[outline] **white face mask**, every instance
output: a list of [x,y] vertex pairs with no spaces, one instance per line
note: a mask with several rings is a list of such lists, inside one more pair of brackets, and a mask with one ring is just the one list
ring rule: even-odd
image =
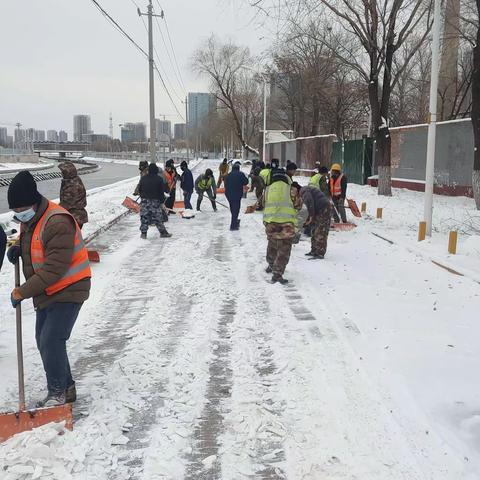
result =
[[20,222],[25,223],[29,222],[35,215],[35,211],[32,207],[30,209],[20,212],[15,213],[15,218],[20,221]]

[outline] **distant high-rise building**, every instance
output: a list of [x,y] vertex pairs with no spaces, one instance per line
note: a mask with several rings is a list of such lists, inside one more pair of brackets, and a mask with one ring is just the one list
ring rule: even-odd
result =
[[170,139],[172,136],[172,134],[171,121],[167,120],[162,120],[156,119],[156,129],[157,141],[159,141],[161,137],[160,136],[161,134],[165,134],[169,136]]
[[146,123],[125,123],[121,129],[121,141],[126,143],[137,142],[146,142]]
[[60,130],[58,134],[59,140],[61,142],[67,142],[68,140],[68,135],[66,131],[62,130]]
[[25,130],[17,127],[14,131],[14,141],[16,148],[25,148],[25,141],[26,137]]
[[7,143],[6,147],[9,148],[13,148],[14,144],[14,137],[9,135],[7,135]]
[[46,140],[45,130],[35,130],[35,136],[34,140],[38,142],[41,142]]
[[185,140],[186,136],[186,125],[185,123],[181,123],[179,124],[175,124],[174,127],[174,136],[175,140]]
[[7,128],[3,127],[0,127],[0,146],[7,147],[8,139],[8,132]]
[[48,130],[47,133],[47,141],[52,142],[58,142],[58,134],[56,130]]
[[34,141],[35,141],[35,129],[33,128],[29,128],[25,130],[25,140],[30,143]]
[[195,130],[200,127],[203,119],[216,110],[216,97],[212,94],[208,93],[190,92],[188,95],[188,127],[189,131]]
[[89,134],[93,133],[91,129],[91,119],[89,115],[75,115],[73,118],[73,131],[74,141],[82,141],[82,139],[84,134]]

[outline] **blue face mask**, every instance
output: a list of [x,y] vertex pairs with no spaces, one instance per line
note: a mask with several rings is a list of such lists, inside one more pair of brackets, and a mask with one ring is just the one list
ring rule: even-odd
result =
[[29,222],[35,215],[36,211],[32,208],[29,209],[21,212],[15,213],[15,218],[20,221],[20,222],[25,223]]

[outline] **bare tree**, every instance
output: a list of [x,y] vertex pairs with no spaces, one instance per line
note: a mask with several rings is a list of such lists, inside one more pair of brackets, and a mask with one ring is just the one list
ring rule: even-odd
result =
[[[298,0],[289,4],[290,12],[294,4],[305,9],[301,14],[322,15],[322,7],[335,16],[337,22],[325,22],[325,28],[332,33],[331,41],[327,44],[340,60],[361,75],[367,84],[374,134],[376,142],[375,155],[379,176],[378,194],[391,196],[391,142],[388,124],[392,91],[400,76],[417,51],[426,39],[431,28],[431,0]],[[417,43],[413,44],[409,55],[405,58],[405,62],[394,72],[394,57],[400,47],[418,31],[422,31]],[[340,29],[354,41],[340,45],[336,43],[336,33]],[[251,5],[265,9],[270,0],[250,0]]]
[[[252,79],[252,74],[244,70],[245,66],[251,66],[254,61],[248,48],[236,45],[231,42],[223,43],[219,42],[213,34],[193,55],[193,67],[200,74],[207,76],[211,82],[211,90],[215,95],[220,104],[230,112],[236,136],[247,151],[258,155],[258,150],[247,141],[243,131],[251,132],[258,124],[261,113],[261,93],[258,82]],[[242,117],[247,127],[242,130]],[[250,141],[254,141],[254,137],[250,136]]]

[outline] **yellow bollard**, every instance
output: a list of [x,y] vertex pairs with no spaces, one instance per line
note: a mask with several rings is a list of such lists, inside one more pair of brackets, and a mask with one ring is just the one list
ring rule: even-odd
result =
[[366,202],[362,202],[361,207],[361,212],[364,213],[366,212],[366,208],[367,206]]
[[425,221],[421,221],[419,224],[418,237],[418,241],[422,241],[425,240],[426,236],[426,223]]
[[378,219],[382,219],[383,217],[383,208],[377,208],[376,217]]
[[458,231],[450,231],[449,237],[448,248],[448,252],[451,254],[456,254],[457,248]]

